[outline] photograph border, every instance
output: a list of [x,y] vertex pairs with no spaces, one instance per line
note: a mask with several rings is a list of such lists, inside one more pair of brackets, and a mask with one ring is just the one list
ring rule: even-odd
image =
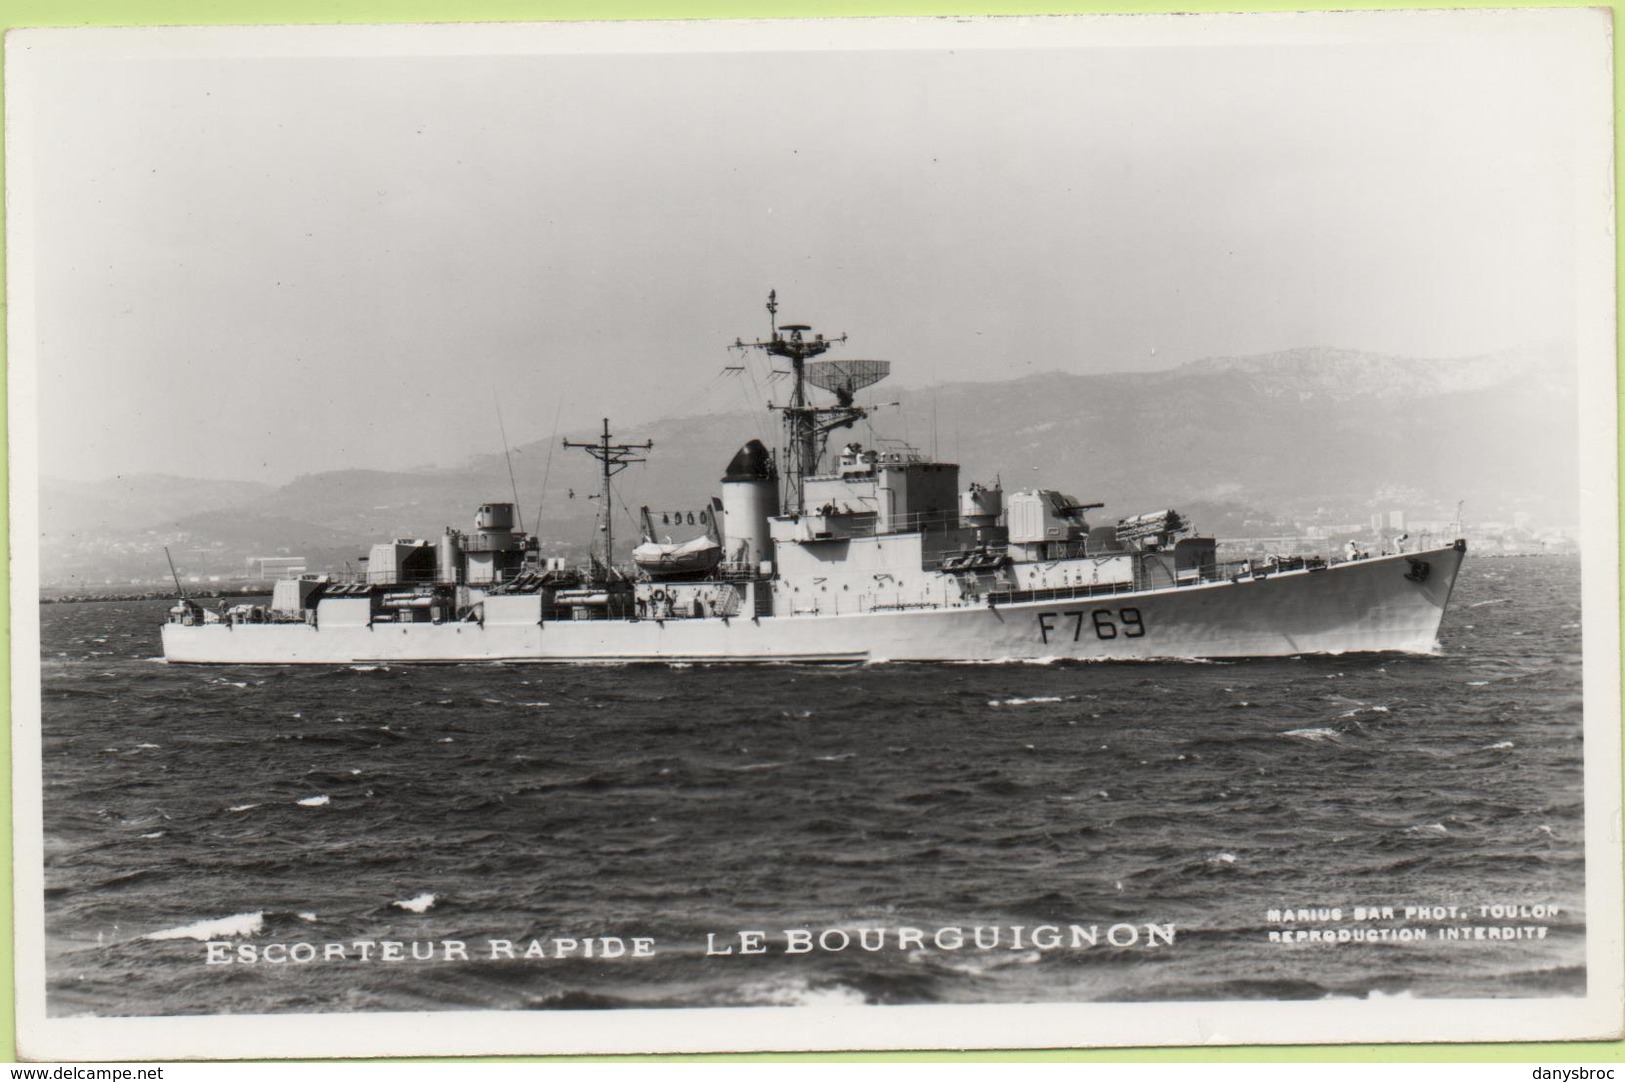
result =
[[[482,0],[460,5],[444,0],[355,0],[337,5],[316,0],[245,0],[227,5],[196,0],[26,0],[0,12],[0,29],[55,26],[316,25],[458,22],[642,21],[818,18],[852,16],[989,16],[1154,13],[1230,13],[1357,10],[1497,9],[1507,4],[1396,3],[1377,0],[1356,3],[1298,2],[1125,4],[1068,0],[1051,4],[970,2],[959,4],[865,0],[841,0],[828,4],[782,0],[754,3],[686,0],[592,3],[588,0],[557,0],[551,3]],[[947,1054],[942,1052],[723,1053],[702,1057],[682,1052],[681,1059],[931,1061],[1031,1061],[1172,1063],[1217,1062],[1625,1062],[1625,1040],[1498,1044],[1338,1044],[1158,1048],[1018,1049]],[[1586,756],[1587,876],[1610,875],[1616,902],[1624,873],[1616,821],[1611,829],[1593,821],[1594,796],[1618,795],[1621,768],[1616,731],[1613,757]],[[29,1038],[18,1032],[16,895],[8,890],[0,901],[0,971],[6,975],[0,1005],[12,1024],[0,1028],[0,1053],[14,1060]],[[1625,0],[1605,4],[1526,2],[1518,7],[1555,9],[1604,8],[1614,17],[1614,168],[1617,177],[1621,101],[1619,19]],[[1615,497],[1613,520],[1604,525],[1617,544],[1621,519],[1618,502],[1619,444],[1616,416],[1613,463],[1581,462],[1581,480],[1592,492],[1604,485]],[[0,841],[13,888],[30,879],[14,870],[13,750],[9,741],[2,749],[5,833]],[[1612,687],[1599,686],[1593,665],[1586,665],[1586,697],[1611,694],[1618,703],[1617,664]],[[1619,379],[1619,282],[1604,301],[1615,314],[1612,345]],[[1611,583],[1618,598],[1618,551],[1607,560],[1594,553],[1584,557],[1588,576],[1599,561],[1612,567]],[[214,1049],[198,1048],[197,1058],[233,1058],[229,1039]],[[94,1019],[94,1026],[135,1030],[136,1019]],[[573,1056],[569,1059],[615,1060],[661,1058],[642,1055]],[[1623,252],[1616,198],[1613,259]],[[12,645],[9,618],[14,582],[7,578],[7,646]],[[1617,382],[1612,396],[1591,408],[1613,410],[1618,398]],[[398,1057],[433,1057],[433,1051],[406,1049]],[[1030,1007],[977,1007],[981,1010],[1032,1012]],[[8,708],[16,674],[5,673]],[[1594,644],[1592,619],[1586,617],[1586,642]],[[1584,509],[1582,519],[1595,519],[1602,508]],[[1619,628],[1604,636],[1617,650]],[[531,1061],[557,1058],[526,1055],[507,1058]],[[1396,1018],[1415,1008],[1394,1004]],[[1611,974],[1611,987],[1618,987],[1622,974]],[[12,405],[10,384],[0,390]],[[12,741],[22,721],[13,717]],[[352,1016],[332,1015],[335,1025]],[[4,551],[11,557],[9,528]],[[11,496],[7,471],[8,524]],[[614,1012],[625,1021],[632,1012]]]

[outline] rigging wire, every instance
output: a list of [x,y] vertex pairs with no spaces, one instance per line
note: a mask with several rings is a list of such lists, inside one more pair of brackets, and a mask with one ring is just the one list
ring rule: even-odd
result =
[[751,368],[747,360],[744,369],[749,386],[756,437],[765,443],[769,442],[764,424],[768,411],[764,388],[758,383],[755,372]]
[[558,401],[551,433],[549,439],[549,447],[542,484],[542,490],[538,505],[537,520],[538,529],[540,532],[543,510],[546,502],[552,462],[554,451],[558,444],[558,425],[562,410],[563,401],[562,396]]
[[641,520],[633,516],[627,503],[627,494],[630,493],[633,502],[641,503],[643,496],[642,490],[647,471],[630,471],[626,480],[614,490],[615,499],[621,504],[623,511],[627,516],[629,526],[642,536],[643,532]]
[[623,498],[617,492],[616,497],[617,501],[620,505],[629,525],[641,532],[642,526],[641,522],[634,517],[629,507]]
[[596,550],[598,542],[598,535],[601,531],[599,517],[595,514],[591,520],[586,547],[588,555],[588,563],[590,567],[597,562]]
[[[675,414],[690,408],[703,396],[713,396],[723,380],[726,376],[726,372],[719,372],[703,385],[683,403],[671,410]],[[702,414],[691,415],[686,423],[672,429],[670,434],[663,438],[667,440],[684,437],[697,430],[710,426],[715,421],[712,417]]]
[[749,421],[747,430],[749,435],[770,446],[774,442],[766,433],[765,419],[768,413],[766,406],[758,394],[753,394],[754,386],[748,386],[742,380],[739,385],[740,396]]
[[734,380],[746,415],[749,434],[770,447],[774,443],[766,428],[765,422],[770,412],[752,364],[752,356],[742,357],[739,364],[725,366],[719,374]]
[[697,402],[709,395],[727,373],[720,372],[713,375],[710,380],[700,385],[685,399],[675,405],[668,407],[669,415],[675,417],[681,417],[685,411],[691,410]]
[[493,386],[493,396],[506,463],[509,476],[514,508],[518,516],[519,532],[524,533],[522,510],[519,500],[510,447],[506,435],[500,404],[500,396]]

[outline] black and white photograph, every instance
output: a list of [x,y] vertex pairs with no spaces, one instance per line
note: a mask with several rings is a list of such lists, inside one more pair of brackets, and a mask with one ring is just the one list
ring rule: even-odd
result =
[[6,35],[6,178],[18,1048],[23,1057],[83,1060],[1579,1040],[1621,1036],[1622,984],[1612,25],[1605,9],[753,21],[36,29]]

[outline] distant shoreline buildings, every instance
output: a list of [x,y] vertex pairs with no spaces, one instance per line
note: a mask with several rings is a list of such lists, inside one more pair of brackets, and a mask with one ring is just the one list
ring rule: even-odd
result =
[[246,558],[246,577],[260,581],[274,581],[278,579],[294,577],[307,573],[307,562],[304,556],[262,556]]
[[[1333,554],[1350,539],[1374,551],[1396,551],[1401,536],[1410,550],[1461,537],[1467,539],[1469,556],[1577,556],[1581,547],[1575,530],[1552,528],[1536,529],[1529,516],[1519,513],[1512,522],[1488,521],[1464,526],[1449,521],[1410,519],[1400,510],[1373,514],[1367,521],[1332,524],[1300,524],[1294,532],[1218,538],[1220,558],[1236,559]],[[205,570],[180,574],[182,585],[194,596],[244,596],[267,592],[269,582],[311,573],[336,573],[345,570],[331,561],[291,555],[246,557],[241,563],[215,550]],[[78,573],[42,581],[41,600],[138,599],[174,596],[174,584],[160,560],[151,575],[133,575]],[[564,545],[555,545],[561,558],[585,560],[585,551],[571,554]],[[189,554],[195,560],[204,554],[196,549]]]

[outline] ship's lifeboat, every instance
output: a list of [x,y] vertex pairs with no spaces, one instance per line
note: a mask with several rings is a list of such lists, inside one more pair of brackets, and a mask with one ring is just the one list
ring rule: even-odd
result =
[[722,546],[711,537],[703,536],[678,544],[645,541],[632,551],[633,560],[639,569],[653,578],[702,575],[711,571],[719,564],[722,554]]

